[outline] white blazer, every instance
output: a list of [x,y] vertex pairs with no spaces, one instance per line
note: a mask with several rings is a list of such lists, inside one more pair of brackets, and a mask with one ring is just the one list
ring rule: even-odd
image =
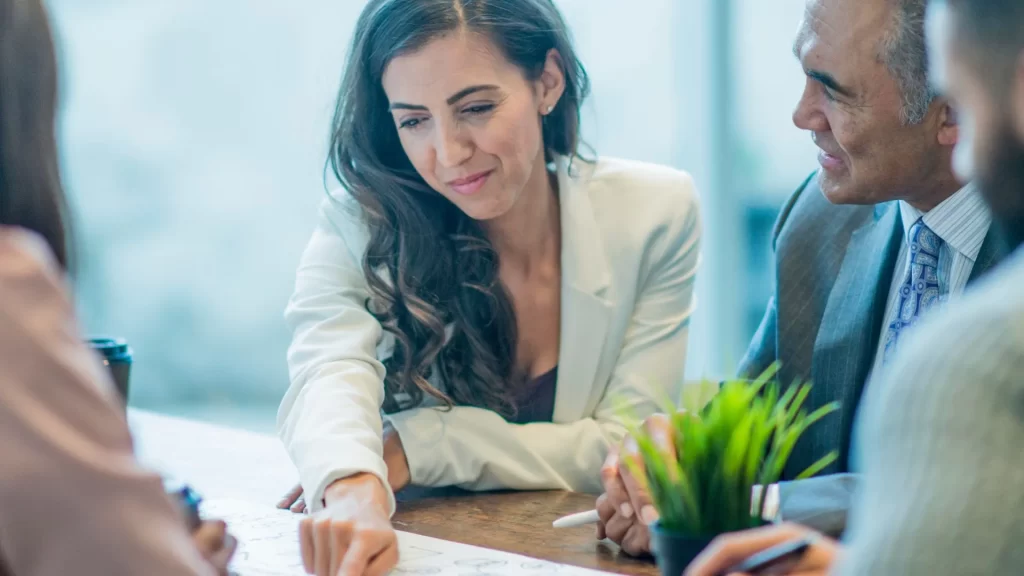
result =
[[562,251],[561,336],[553,423],[510,424],[491,410],[460,406],[447,411],[429,405],[382,417],[384,365],[394,342],[364,305],[370,293],[361,265],[369,236],[357,204],[346,192],[336,192],[322,205],[321,218],[299,266],[295,291],[285,315],[294,335],[288,354],[291,383],[278,413],[278,432],[297,467],[309,506],[320,509],[325,488],[338,479],[362,472],[375,474],[387,486],[387,471],[382,456],[383,417],[400,433],[414,485],[455,486],[478,490],[494,489],[600,491],[600,469],[609,446],[624,436],[624,411],[641,418],[656,412],[664,400],[678,401],[682,386],[689,322],[694,310],[694,280],[699,261],[700,224],[696,190],[689,175],[669,168],[603,157],[595,163],[560,159],[556,164],[561,207]]

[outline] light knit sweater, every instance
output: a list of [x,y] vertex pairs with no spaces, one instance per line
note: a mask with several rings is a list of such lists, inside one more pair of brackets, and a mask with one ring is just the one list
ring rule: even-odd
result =
[[864,482],[850,518],[846,550],[835,572],[843,576],[1024,574],[1024,248],[947,310],[932,318],[910,338],[891,366],[869,384],[855,434]]

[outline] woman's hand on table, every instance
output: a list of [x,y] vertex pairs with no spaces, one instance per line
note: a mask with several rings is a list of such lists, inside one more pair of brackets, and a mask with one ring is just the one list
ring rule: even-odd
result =
[[222,521],[204,521],[192,534],[193,542],[202,556],[219,576],[228,576],[228,565],[237,547],[237,540],[227,532],[227,525]]
[[369,474],[359,474],[333,483],[325,492],[325,509],[303,519],[300,525],[300,544],[305,572],[319,576],[383,576],[397,565],[399,557],[397,536],[390,522],[387,490],[377,477]]
[[[388,472],[388,479],[391,490],[396,493],[407,486],[410,482],[410,472],[408,463],[400,437],[394,429],[387,428],[384,435],[383,450],[383,456]],[[305,499],[302,484],[297,484],[283,496],[277,504],[277,508],[301,514],[306,512],[308,508]]]
[[276,505],[278,509],[286,510],[290,510],[294,513],[305,513],[307,508],[305,502],[303,489],[301,484],[296,484],[292,489],[288,491]]

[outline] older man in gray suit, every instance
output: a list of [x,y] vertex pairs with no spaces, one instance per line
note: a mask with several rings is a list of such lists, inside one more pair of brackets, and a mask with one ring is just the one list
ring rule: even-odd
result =
[[[810,429],[792,454],[787,473],[788,479],[835,450],[839,456],[821,478],[780,484],[781,517],[808,524],[830,533],[841,533],[857,478],[848,475],[851,429],[868,375],[888,361],[923,315],[953,298],[999,260],[999,241],[989,229],[991,218],[978,192],[955,177],[950,161],[961,130],[948,102],[934,96],[929,86],[923,26],[926,0],[808,0],[805,16],[793,49],[808,79],[794,116],[795,125],[809,132],[819,149],[820,170],[801,186],[784,207],[774,230],[776,289],[739,372],[754,377],[775,362],[781,363],[781,382],[811,381],[814,385],[806,407],[811,410],[837,400],[841,410]],[[622,544],[625,552],[644,553],[650,544],[645,526],[654,516],[648,500],[613,453],[603,471],[606,493],[597,501],[602,520],[598,533]]]
[[[857,428],[859,468],[863,471],[863,490],[857,499],[843,547],[822,537],[799,560],[778,573],[860,576],[887,574],[942,576],[1024,574],[1024,461],[1019,454],[1024,443],[1024,197],[1024,21],[1024,3],[1019,0],[931,0],[929,40],[940,85],[945,87],[964,112],[964,126],[976,135],[957,147],[963,171],[976,167],[977,182],[1015,253],[953,308],[928,320],[889,366],[870,382]],[[729,567],[769,546],[809,534],[806,528],[789,525],[734,534],[722,538],[688,569],[687,576],[709,576],[728,572]]]

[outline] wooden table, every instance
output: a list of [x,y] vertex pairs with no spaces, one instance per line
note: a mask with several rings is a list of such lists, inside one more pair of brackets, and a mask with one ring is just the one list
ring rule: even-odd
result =
[[[655,575],[657,571],[652,562],[632,559],[621,554],[613,543],[596,541],[593,526],[557,530],[550,525],[557,517],[593,508],[594,496],[563,492],[502,493],[472,494],[451,490],[424,495],[400,495],[398,510],[393,520],[396,529],[442,539],[520,554],[551,561],[622,574]],[[272,505],[298,480],[295,470],[278,440],[270,436],[132,410],[129,417],[140,459],[150,466],[188,482],[207,498],[228,498]]]

